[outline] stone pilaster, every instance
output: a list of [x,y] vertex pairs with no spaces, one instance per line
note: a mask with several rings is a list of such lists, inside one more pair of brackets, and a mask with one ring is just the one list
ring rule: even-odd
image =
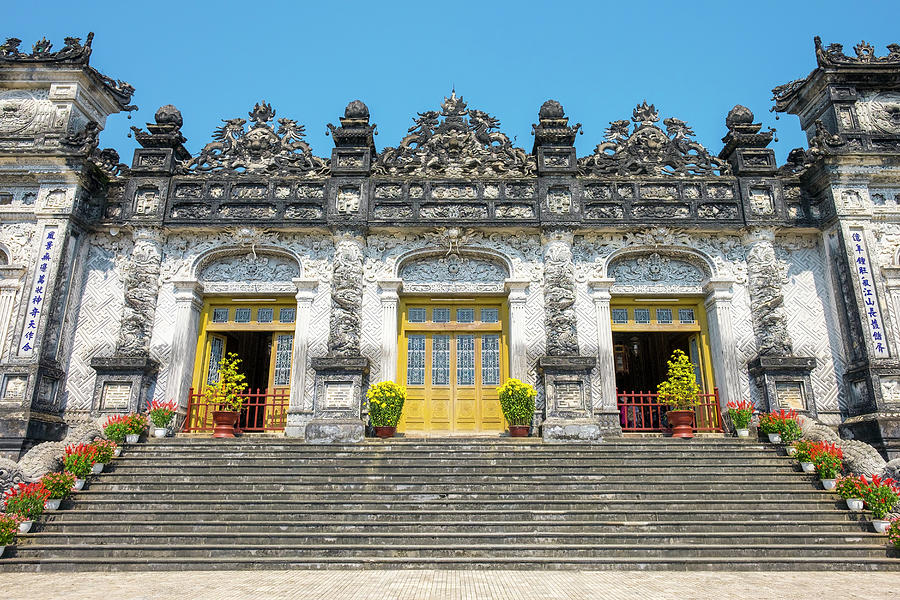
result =
[[526,290],[531,282],[526,280],[507,279],[505,285],[508,292],[509,316],[510,358],[510,376],[525,382],[528,370],[527,359],[526,330],[528,325],[526,321],[525,306],[528,295]]
[[327,357],[313,358],[312,364],[316,377],[312,420],[307,424],[305,436],[312,443],[359,442],[364,438],[365,425],[362,419],[362,404],[363,394],[368,384],[369,361],[360,353],[364,241],[361,236],[351,230],[337,233],[333,263],[331,299],[332,303]]
[[621,425],[616,393],[615,369],[613,359],[613,350],[610,305],[611,296],[610,289],[615,280],[610,278],[592,280],[589,284],[593,301],[597,326],[597,346],[598,350],[597,365],[597,374],[600,378],[601,390],[601,399],[594,399],[594,414],[600,418],[603,435],[621,436]]
[[184,414],[187,407],[199,330],[200,315],[203,304],[201,284],[193,280],[173,280],[175,303],[175,319],[174,330],[167,382],[166,395],[178,402],[180,414]]
[[381,305],[382,332],[381,341],[381,354],[380,375],[381,381],[392,381],[396,382],[397,376],[398,346],[398,321],[399,291],[402,285],[402,279],[385,279],[378,281]]
[[296,301],[296,311],[292,363],[292,380],[285,433],[289,437],[302,437],[305,432],[305,427],[310,414],[304,411],[304,402],[306,390],[309,337],[309,329],[311,318],[311,309],[318,283],[316,279],[302,279],[296,278],[291,281],[297,286]]
[[734,336],[732,303],[733,297],[733,280],[709,280],[704,289],[706,295],[705,306],[709,327],[711,356],[718,383],[720,407],[724,410],[728,402],[741,400],[738,364],[736,349],[737,343]]

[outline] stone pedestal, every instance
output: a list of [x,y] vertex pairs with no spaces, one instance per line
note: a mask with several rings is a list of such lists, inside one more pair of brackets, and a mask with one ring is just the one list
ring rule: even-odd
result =
[[601,439],[601,420],[593,415],[592,408],[590,379],[592,370],[596,364],[596,357],[574,356],[545,356],[538,359],[538,367],[543,378],[545,393],[545,418],[541,427],[543,440],[550,442],[595,442]]
[[321,444],[336,443],[357,443],[364,440],[365,424],[362,418],[362,402],[363,392],[368,383],[369,362],[367,358],[359,356],[351,357],[327,357],[313,358],[311,362],[316,374],[313,413],[313,419],[306,425],[305,437],[308,442]]
[[816,364],[816,359],[812,357],[782,356],[759,356],[748,364],[749,372],[755,383],[762,389],[768,412],[784,409],[792,409],[815,418],[817,415],[810,375]]
[[848,418],[839,427],[841,438],[861,440],[871,445],[877,450],[888,460],[900,458],[900,406],[895,409],[880,411]]
[[93,414],[140,412],[149,400],[149,389],[158,368],[156,361],[147,357],[139,357],[114,356],[112,357],[96,357],[91,360],[91,366],[96,372],[92,409]]

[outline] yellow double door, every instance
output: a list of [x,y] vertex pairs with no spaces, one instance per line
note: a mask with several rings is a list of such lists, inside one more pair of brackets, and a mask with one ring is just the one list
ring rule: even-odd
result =
[[499,404],[497,389],[507,377],[506,338],[501,319],[502,306],[410,306],[403,311],[403,324],[401,333],[400,378],[407,390],[407,398],[398,430],[409,432],[479,433],[504,431],[506,425]]

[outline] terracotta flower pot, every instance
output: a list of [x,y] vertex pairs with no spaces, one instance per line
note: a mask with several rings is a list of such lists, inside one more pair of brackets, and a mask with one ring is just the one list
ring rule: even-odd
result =
[[231,438],[235,437],[235,425],[238,419],[238,413],[235,411],[213,411],[214,433],[213,438]]
[[509,432],[511,437],[526,437],[529,435],[530,425],[508,425]]
[[384,439],[393,437],[396,432],[396,426],[374,426],[375,434],[378,438]]
[[679,438],[693,438],[693,430],[694,410],[671,410],[666,413],[668,421],[673,431],[672,437]]

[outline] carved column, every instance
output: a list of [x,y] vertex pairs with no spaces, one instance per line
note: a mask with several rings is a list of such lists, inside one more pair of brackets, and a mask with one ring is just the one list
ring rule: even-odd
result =
[[774,228],[752,228],[743,243],[749,248],[747,256],[748,283],[751,305],[751,313],[758,350],[758,356],[748,364],[750,374],[763,390],[768,410],[790,408],[816,415],[810,374],[816,365],[815,357],[794,357],[792,343],[787,330],[787,319],[782,288],[784,269],[776,255],[774,246],[775,236]]
[[396,381],[397,377],[398,343],[398,318],[399,290],[402,284],[402,279],[386,279],[378,281],[381,301],[382,316],[381,362],[380,367],[381,381]]
[[510,377],[525,381],[528,373],[526,335],[527,325],[525,311],[525,306],[528,296],[527,291],[530,281],[524,280],[509,279],[505,281],[505,286],[508,292],[509,314],[510,364]]
[[316,372],[313,418],[306,427],[306,439],[313,443],[358,442],[363,441],[365,425],[362,420],[362,403],[363,393],[368,383],[368,360],[360,352],[364,240],[357,231],[341,231],[336,236],[333,266],[331,298],[332,302],[327,356],[312,359],[312,366]]
[[728,402],[741,400],[736,347],[736,341],[734,337],[732,317],[733,282],[729,280],[710,280],[703,290],[706,292],[705,307],[708,319],[712,360],[717,379],[720,398],[720,406],[724,410]]
[[597,325],[598,370],[597,374],[600,378],[602,394],[599,410],[595,409],[595,413],[600,415],[604,435],[621,435],[621,427],[616,392],[615,368],[613,358],[613,349],[610,304],[611,296],[610,289],[615,280],[610,278],[592,280],[589,284],[593,300]]
[[187,406],[199,331],[199,321],[203,302],[201,284],[192,280],[173,281],[175,301],[175,323],[167,382],[166,396],[177,401],[179,406],[179,413],[183,415]]
[[306,420],[304,416],[304,401],[306,389],[309,336],[308,334],[311,317],[311,309],[319,280],[295,278],[291,280],[297,288],[296,299],[297,303],[296,310],[292,360],[292,378],[289,403],[285,433],[287,437],[302,437],[305,432]]
[[544,253],[544,292],[548,356],[539,358],[538,366],[543,376],[545,395],[545,419],[542,424],[542,437],[548,441],[597,441],[601,435],[600,419],[594,416],[590,382],[591,373],[596,364],[596,357],[579,356],[575,307],[576,299],[572,250],[573,237],[570,231],[559,229],[546,233]]
[[158,367],[157,363],[148,356],[158,296],[162,240],[161,232],[155,228],[138,228],[133,231],[134,244],[130,260],[124,275],[124,308],[115,354],[110,357],[95,357],[90,362],[96,373],[93,403],[93,412],[128,412],[141,410],[142,404],[146,402],[152,380]]

